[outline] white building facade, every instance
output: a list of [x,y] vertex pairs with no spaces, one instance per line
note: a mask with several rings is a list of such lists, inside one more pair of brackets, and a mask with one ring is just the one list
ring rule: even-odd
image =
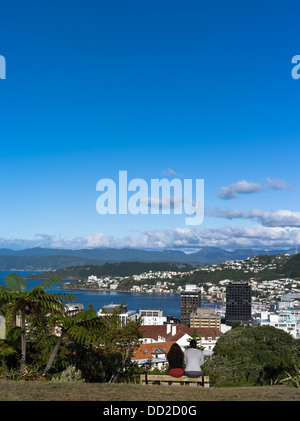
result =
[[267,311],[263,311],[259,314],[256,315],[255,320],[255,324],[259,326],[263,326],[265,325],[272,326],[279,329],[283,330],[292,335],[296,339],[300,338],[300,309],[281,310],[276,313],[271,313]]
[[167,319],[167,317],[163,315],[163,311],[160,309],[140,309],[139,314],[142,318],[142,325],[162,325],[166,323]]

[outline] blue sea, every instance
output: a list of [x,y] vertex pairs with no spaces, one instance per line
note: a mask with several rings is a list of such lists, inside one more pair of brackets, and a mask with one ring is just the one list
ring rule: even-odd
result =
[[[75,302],[83,304],[85,309],[92,304],[95,310],[99,311],[102,306],[110,304],[117,304],[126,303],[128,310],[134,310],[138,313],[140,309],[146,308],[159,309],[163,310],[163,315],[166,316],[170,315],[180,319],[180,294],[153,294],[109,291],[97,291],[77,290],[61,288],[56,287],[48,292],[67,292],[76,296]],[[5,276],[10,273],[16,273],[23,277],[29,274],[36,273],[41,273],[41,271],[0,271],[0,285],[5,286]],[[27,280],[27,289],[32,289],[43,282],[43,280],[29,280]],[[213,307],[216,305],[211,305],[207,303],[203,302],[201,307]]]
[[[136,310],[137,314],[141,308],[158,308],[163,310],[163,316],[171,315],[180,319],[180,294],[154,294],[136,293],[112,291],[94,291],[54,288],[48,292],[66,292],[74,294],[76,297],[76,302],[83,304],[86,310],[91,303],[97,312],[102,306],[110,304],[120,304],[124,302],[127,306],[128,310]],[[16,273],[23,277],[29,274],[36,273],[41,273],[41,271],[0,271],[0,285],[5,286],[5,276],[10,273]],[[28,289],[31,289],[43,282],[43,280],[27,280]]]

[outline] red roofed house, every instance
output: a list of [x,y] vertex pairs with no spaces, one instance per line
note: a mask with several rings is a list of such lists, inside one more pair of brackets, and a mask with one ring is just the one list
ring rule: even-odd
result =
[[204,355],[211,355],[218,338],[222,335],[221,331],[215,328],[190,328],[184,325],[166,324],[168,325],[144,325],[140,327],[143,335],[143,343],[135,352],[132,358],[132,361],[136,361],[139,365],[151,361],[153,369],[155,367],[161,368],[161,367],[168,362],[166,356],[173,343],[177,343],[182,349],[184,351],[185,347],[189,345],[189,341],[193,335],[193,331],[196,330],[198,335],[201,339],[201,344],[204,348]]
[[175,342],[173,341],[171,342],[162,342],[143,344],[135,351],[131,359],[131,361],[137,362],[139,366],[145,363],[151,361],[152,365],[152,369],[157,367],[160,368],[168,362],[166,356],[169,351],[171,347]]
[[146,344],[165,342],[175,342],[183,348],[189,345],[189,341],[193,334],[196,329],[197,334],[201,339],[201,344],[204,348],[205,354],[211,354],[218,339],[222,335],[221,331],[215,328],[190,328],[184,325],[170,324],[164,325],[158,325],[146,326],[148,325],[141,326],[141,330],[143,334],[143,343]]

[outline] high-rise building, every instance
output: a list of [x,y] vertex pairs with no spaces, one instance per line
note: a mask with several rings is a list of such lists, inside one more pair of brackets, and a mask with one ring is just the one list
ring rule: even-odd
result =
[[186,285],[185,292],[184,290],[181,294],[181,324],[185,325],[189,327],[190,325],[190,315],[197,310],[197,308],[201,307],[201,293],[199,289],[194,285]]
[[221,317],[220,313],[216,313],[214,309],[212,308],[197,308],[196,312],[191,313],[190,318],[190,327],[193,328],[215,328],[220,329],[221,327]]
[[226,308],[225,317],[226,325],[231,325],[234,323],[247,324],[251,322],[251,285],[247,282],[233,282],[228,284],[226,288]]

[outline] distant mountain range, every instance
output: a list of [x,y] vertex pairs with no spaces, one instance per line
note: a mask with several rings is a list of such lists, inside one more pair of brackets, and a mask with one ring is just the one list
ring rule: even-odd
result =
[[206,265],[222,263],[226,260],[243,260],[250,256],[284,254],[288,253],[292,255],[296,251],[293,249],[285,250],[241,249],[230,251],[221,248],[213,247],[204,247],[197,252],[188,254],[181,251],[171,250],[158,251],[126,248],[120,249],[83,249],[77,250],[63,249],[41,248],[40,247],[21,250],[0,249],[0,270],[25,270],[29,271],[40,270],[55,270],[67,267],[89,265],[101,265],[105,263],[132,262],[155,262],[178,263],[193,265]]
[[[214,284],[224,279],[230,279],[233,281],[249,280],[249,270],[238,270],[225,266],[222,270],[194,271],[195,266],[185,263],[151,262],[117,262],[105,263],[101,265],[86,265],[67,267],[51,271],[45,271],[27,275],[26,279],[44,279],[59,278],[63,280],[88,280],[88,277],[92,275],[100,278],[108,276],[119,277],[129,277],[150,271],[155,272],[161,271],[184,272],[188,272],[188,278],[180,276],[182,287],[187,281],[198,284],[205,282],[209,282]],[[254,275],[257,280],[270,280],[286,278],[300,278],[300,254],[290,256],[285,259],[276,260],[275,266],[269,269],[268,265],[272,262],[274,263],[274,255],[261,255],[257,256],[258,261],[262,268],[262,270]],[[121,288],[127,290],[128,287],[133,286],[132,281],[123,279]]]

